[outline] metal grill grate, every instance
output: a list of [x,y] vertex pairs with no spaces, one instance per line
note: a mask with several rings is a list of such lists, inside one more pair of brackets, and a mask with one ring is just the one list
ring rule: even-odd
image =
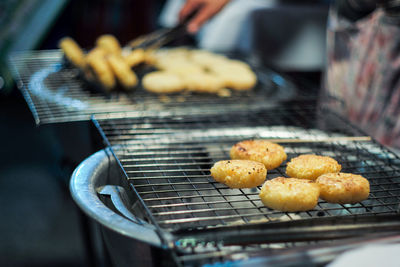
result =
[[100,119],[107,119],[131,117],[154,116],[160,117],[165,116],[192,114],[218,114],[243,109],[258,109],[267,105],[274,105],[278,102],[293,97],[297,91],[294,85],[276,73],[259,68],[255,68],[259,81],[255,89],[249,92],[234,92],[231,97],[225,98],[208,95],[175,95],[168,97],[161,97],[148,93],[140,87],[135,92],[127,93],[114,93],[108,96],[88,91],[84,82],[78,78],[77,71],[63,65],[62,53],[58,50],[22,52],[12,55],[10,60],[14,70],[14,74],[19,88],[22,92],[33,114],[37,124],[78,121],[87,120],[93,115]]
[[[352,133],[361,134],[354,129],[340,127],[342,132],[322,131],[317,129],[327,117],[327,112],[316,113],[316,109],[303,103],[299,106],[294,105],[268,110],[253,112],[245,112],[220,116],[191,116],[166,119],[148,118],[121,120],[100,120],[98,124],[111,145],[122,145],[115,152],[125,171],[128,179],[145,203],[159,226],[165,230],[177,233],[185,230],[218,228],[222,227],[292,220],[369,215],[393,214],[399,212],[400,194],[400,161],[395,155],[368,138],[353,136],[349,138]],[[313,153],[332,157],[342,164],[342,171],[360,174],[370,180],[371,190],[369,198],[363,202],[352,205],[331,204],[320,200],[316,209],[306,212],[290,213],[280,212],[266,208],[259,199],[258,194],[260,187],[251,189],[231,189],[224,185],[214,181],[209,171],[214,162],[229,158],[230,147],[238,141],[252,138],[261,138],[272,139],[284,146],[289,159],[305,153]],[[285,175],[285,163],[281,167],[268,172],[267,179]],[[340,125],[334,123],[335,128]]]

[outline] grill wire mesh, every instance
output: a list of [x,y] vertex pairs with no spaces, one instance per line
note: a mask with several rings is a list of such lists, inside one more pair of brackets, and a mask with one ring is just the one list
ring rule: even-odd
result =
[[[317,112],[314,103],[292,103],[288,106],[254,112],[224,114],[220,116],[186,116],[171,118],[140,118],[109,120],[98,120],[100,129],[112,146],[118,146],[115,152],[127,175],[129,183],[135,188],[160,227],[167,232],[178,233],[185,230],[219,228],[285,221],[308,220],[314,222],[321,218],[392,214],[399,213],[400,193],[400,160],[396,155],[368,138],[357,138],[363,134],[344,122],[342,126],[336,123],[323,131],[317,129],[326,124],[327,112]],[[264,206],[257,195],[261,187],[250,189],[231,189],[224,185],[214,181],[210,174],[209,170],[216,161],[229,159],[229,151],[232,145],[241,140],[257,138],[272,139],[284,146],[289,160],[301,154],[311,153],[335,158],[342,166],[342,172],[358,173],[368,179],[372,188],[368,199],[356,204],[331,204],[319,199],[317,207],[308,212],[287,213],[269,209]],[[228,251],[216,243],[191,244],[190,240],[177,240],[178,246],[184,248],[188,254],[181,257],[182,262],[197,259],[208,259],[212,256],[218,258],[236,251],[284,248],[301,245],[299,242],[248,246],[229,246]],[[267,179],[285,175],[285,163],[278,168],[268,172]],[[298,139],[304,140],[292,142]]]
[[[233,92],[231,97],[223,98],[212,95],[201,95],[197,94],[193,97],[189,94],[165,96],[160,97],[146,92],[140,85],[134,92],[117,92],[107,95],[88,89],[88,85],[80,78],[77,70],[63,64],[63,54],[58,50],[19,52],[12,55],[10,61],[17,84],[28,104],[33,114],[37,124],[68,122],[89,120],[93,114],[99,119],[108,119],[130,117],[155,116],[173,116],[181,114],[200,114],[209,113],[216,114],[246,108],[256,109],[272,103],[271,98],[275,103],[292,97],[297,90],[293,84],[279,75],[265,69],[255,68],[259,81],[257,86],[251,92]],[[137,74],[142,75],[149,70],[139,70]]]

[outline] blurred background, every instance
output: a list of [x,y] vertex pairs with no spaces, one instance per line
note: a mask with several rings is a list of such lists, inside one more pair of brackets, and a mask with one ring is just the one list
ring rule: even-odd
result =
[[[63,132],[70,139],[66,145],[58,133],[64,130],[63,126],[36,126],[28,106],[13,80],[8,60],[14,51],[56,49],[59,39],[65,36],[73,37],[83,48],[90,48],[101,34],[109,33],[115,35],[122,45],[138,36],[160,27],[168,27],[176,24],[176,15],[183,1],[149,0],[96,0],[78,1],[56,0],[1,0],[0,5],[0,136],[1,143],[0,174],[0,205],[2,209],[2,218],[0,222],[0,266],[95,266],[85,240],[86,234],[82,215],[71,199],[68,188],[69,177],[77,164],[93,151],[86,133],[78,131]],[[317,87],[324,66],[325,28],[329,1],[280,1],[247,0],[237,1],[212,21],[196,36],[187,38],[184,43],[219,52],[241,52],[264,65],[289,74],[295,79],[299,77],[307,79]],[[76,146],[87,147],[80,155],[65,156]],[[78,138],[82,143],[74,143]]]

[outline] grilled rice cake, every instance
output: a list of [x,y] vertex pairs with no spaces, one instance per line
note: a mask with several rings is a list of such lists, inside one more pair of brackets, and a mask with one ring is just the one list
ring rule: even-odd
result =
[[264,205],[272,209],[288,212],[294,212],[311,210],[317,205],[320,192],[319,186],[314,182],[310,180],[291,178],[278,177],[271,180],[266,181],[262,187],[259,195]]
[[245,140],[240,142],[239,142],[232,147],[230,151],[230,157],[233,159],[244,159],[257,161],[263,163],[268,171],[278,167],[286,160],[287,156],[285,152],[283,147],[277,144],[264,140]]
[[267,171],[265,167],[262,163],[257,162],[248,160],[222,160],[224,161],[219,161],[214,164],[210,171],[213,178],[218,182],[225,184],[231,188],[250,188],[255,187],[262,184],[265,180],[267,175]]
[[370,191],[370,185],[368,180],[360,175],[349,173],[327,173],[329,174],[324,174],[318,177],[316,181],[320,188],[320,198],[326,201],[331,203],[348,204],[354,204],[362,201],[368,198]]
[[286,174],[290,177],[305,179],[315,180],[321,175],[327,173],[333,173],[341,171],[341,165],[334,159],[330,157],[311,154],[305,154],[291,159],[289,163],[287,163]]
[[145,75],[142,80],[143,87],[148,91],[161,94],[174,93],[184,90],[185,86],[184,82],[179,75],[172,73],[164,71],[155,71],[157,72],[152,72]]

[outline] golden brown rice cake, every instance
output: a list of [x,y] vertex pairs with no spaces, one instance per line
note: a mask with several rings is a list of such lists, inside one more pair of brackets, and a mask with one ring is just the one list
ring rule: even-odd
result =
[[144,76],[142,81],[143,87],[147,90],[151,92],[158,93],[173,93],[182,91],[185,87],[184,81],[176,74],[163,71],[155,71],[157,72],[152,72]]
[[292,159],[288,164],[287,162],[286,174],[291,177],[314,180],[318,178],[321,174],[339,172],[341,169],[341,165],[334,159],[330,157],[326,156],[322,156],[311,154],[305,154]]
[[246,140],[239,142],[232,147],[230,151],[230,157],[233,159],[244,159],[257,161],[263,163],[267,169],[267,170],[271,170],[280,166],[282,162],[286,160],[287,156],[285,152],[283,147],[277,144],[264,140]]
[[211,169],[211,176],[218,182],[225,184],[231,188],[250,188],[255,187],[262,184],[266,180],[267,171],[265,167],[262,163],[257,162],[248,160],[223,160],[215,163]]
[[368,198],[370,190],[370,185],[368,180],[360,175],[353,174],[349,173],[330,173],[319,176],[315,182],[320,186],[320,198],[325,200],[330,203],[349,204],[353,204],[364,200]]
[[317,205],[320,192],[319,186],[312,181],[303,179],[279,177],[274,179],[266,181],[262,187],[259,195],[264,205],[272,209],[288,212],[294,212],[311,210]]

